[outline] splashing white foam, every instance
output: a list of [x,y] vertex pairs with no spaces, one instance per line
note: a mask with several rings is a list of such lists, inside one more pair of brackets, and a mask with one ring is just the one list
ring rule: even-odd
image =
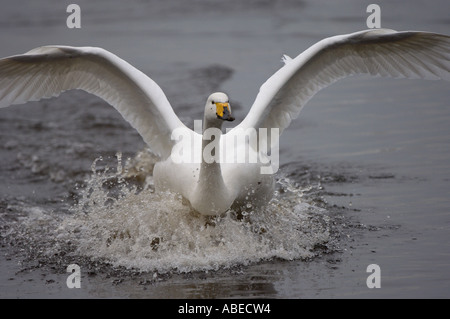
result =
[[[279,257],[287,260],[309,258],[315,256],[314,246],[326,244],[330,240],[329,219],[323,209],[301,202],[301,189],[291,186],[286,178],[279,180],[283,195],[276,193],[274,198],[262,209],[254,210],[250,205],[242,212],[229,211],[222,217],[206,218],[193,213],[178,194],[166,193],[155,193],[151,186],[139,191],[126,185],[121,177],[123,170],[120,157],[117,172],[112,173],[107,169],[98,173],[93,163],[93,173],[87,184],[79,204],[74,207],[74,214],[64,219],[58,230],[59,236],[74,242],[77,247],[76,253],[96,259],[109,260],[113,265],[137,269],[141,271],[157,271],[161,273],[172,271],[186,272],[202,270],[213,270],[247,264]],[[112,178],[119,180],[113,188],[105,189],[105,183]],[[115,196],[111,196],[111,191],[116,192]]]

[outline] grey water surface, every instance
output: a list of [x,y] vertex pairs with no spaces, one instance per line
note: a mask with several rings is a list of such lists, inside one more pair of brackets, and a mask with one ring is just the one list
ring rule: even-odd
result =
[[[306,215],[312,226],[325,223],[331,239],[313,245],[312,256],[291,259],[278,256],[256,260],[242,256],[241,262],[212,269],[194,268],[192,272],[145,270],[110,264],[108,258],[74,254],[74,243],[53,238],[53,227],[70,216],[90,178],[92,162],[101,155],[100,167],[117,167],[116,153],[121,152],[123,158],[133,158],[146,147],[141,138],[115,110],[97,97],[78,91],[67,92],[57,98],[0,109],[0,298],[111,298],[250,298],[450,298],[450,95],[448,82],[355,77],[342,80],[317,94],[280,138],[280,178],[287,178],[321,217],[317,221],[313,212]],[[160,85],[182,121],[192,126],[193,120],[202,118],[204,102],[210,93],[220,90],[229,94],[237,123],[246,115],[261,84],[281,66],[281,55],[287,54],[293,57],[324,37],[366,29],[367,7],[372,1],[347,0],[343,1],[216,1],[210,0],[176,1],[76,1],[81,9],[81,29],[67,29],[67,1],[21,1],[3,0],[0,12],[0,57],[26,52],[41,45],[54,44],[102,47],[116,54],[148,75]],[[400,30],[421,30],[450,34],[449,2],[444,0],[380,1],[382,27]],[[81,264],[81,289],[69,289],[66,284],[68,274],[65,270],[69,263]],[[366,283],[369,264],[378,264],[381,270],[381,288],[369,289]]]

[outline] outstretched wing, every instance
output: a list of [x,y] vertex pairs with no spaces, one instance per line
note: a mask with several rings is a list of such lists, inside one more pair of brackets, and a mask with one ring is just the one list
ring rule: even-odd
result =
[[63,91],[73,89],[81,89],[102,98],[118,110],[123,117],[135,128],[154,152],[164,158],[169,157],[173,143],[170,137],[173,130],[179,127],[185,127],[175,114],[162,89],[152,80],[144,74],[123,60],[102,48],[86,47],[46,46],[34,49],[22,55],[11,56],[0,60],[0,107],[57,96]]
[[247,116],[236,128],[246,129],[251,128],[278,128],[280,135],[298,115],[306,103],[320,90],[342,78],[357,74],[365,74],[398,78],[437,79],[450,80],[450,37],[438,34],[412,31],[400,32],[384,29],[375,29],[327,38],[315,44],[294,59],[284,58],[285,65],[267,80],[262,86]]

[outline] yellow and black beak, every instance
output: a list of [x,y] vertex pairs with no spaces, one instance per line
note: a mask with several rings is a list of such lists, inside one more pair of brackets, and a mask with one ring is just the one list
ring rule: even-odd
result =
[[222,103],[217,102],[216,104],[215,102],[216,108],[216,113],[218,118],[223,120],[230,121],[234,121],[235,118],[231,116],[231,111],[230,106],[228,102]]

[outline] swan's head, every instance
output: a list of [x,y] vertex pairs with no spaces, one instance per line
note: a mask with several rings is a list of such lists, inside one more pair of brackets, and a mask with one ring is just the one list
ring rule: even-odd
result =
[[235,118],[231,114],[231,108],[228,97],[225,93],[217,92],[210,95],[207,100],[205,107],[205,119],[208,120],[218,120],[216,119],[227,121],[233,121]]

